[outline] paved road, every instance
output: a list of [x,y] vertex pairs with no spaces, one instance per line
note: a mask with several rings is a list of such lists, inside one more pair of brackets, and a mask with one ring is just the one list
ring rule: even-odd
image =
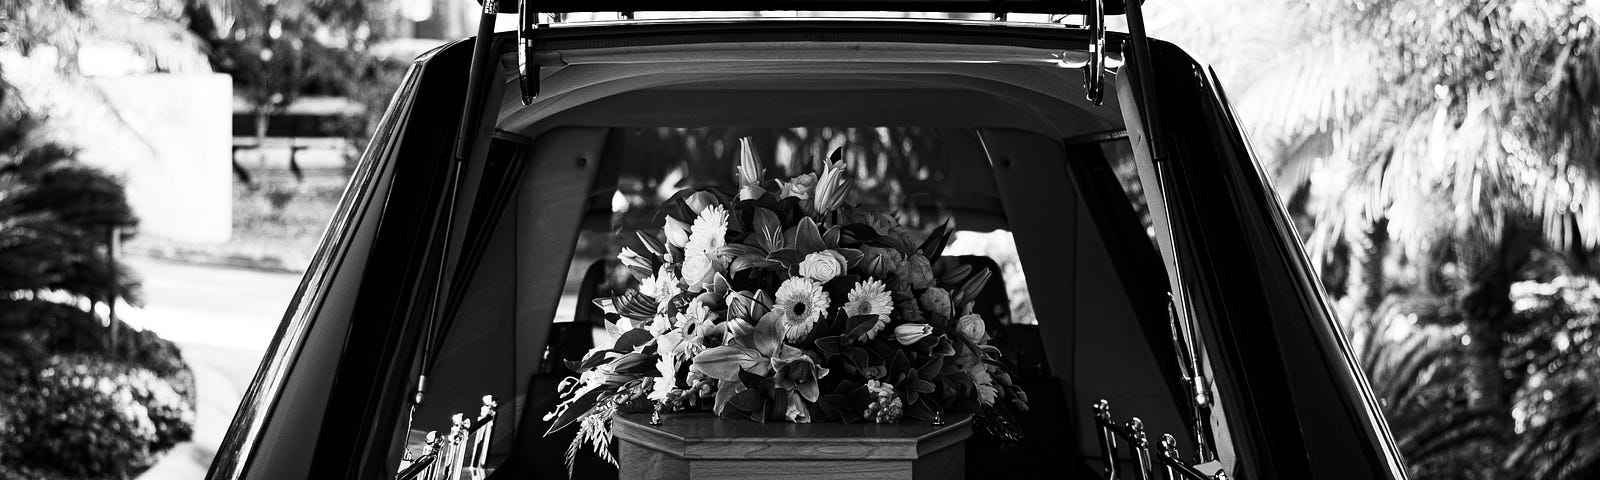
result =
[[193,441],[175,447],[139,480],[201,479],[223,435],[300,280],[300,275],[181,264],[134,257],[125,262],[142,279],[145,307],[140,309],[119,309],[119,315],[136,328],[148,329],[178,343],[196,378],[197,404],[196,430]]

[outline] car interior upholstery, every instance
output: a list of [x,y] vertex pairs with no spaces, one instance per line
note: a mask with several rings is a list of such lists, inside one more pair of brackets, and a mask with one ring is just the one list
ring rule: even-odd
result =
[[[522,107],[515,84],[515,54],[504,57],[495,130],[520,147],[508,150],[521,165],[515,193],[493,225],[487,246],[475,262],[429,376],[433,393],[413,414],[412,431],[398,431],[392,445],[417,444],[421,432],[449,429],[442,421],[489,393],[503,399],[491,454],[496,478],[551,478],[567,474],[562,458],[574,429],[546,437],[544,416],[556,406],[556,384],[573,373],[563,364],[605,341],[603,317],[589,301],[615,288],[605,258],[583,258],[579,244],[633,232],[615,230],[613,200],[626,185],[629,133],[661,128],[713,128],[770,131],[810,127],[913,128],[937,138],[941,178],[922,180],[953,195],[946,199],[910,200],[910,206],[950,215],[957,231],[1011,231],[1033,311],[1031,324],[1012,320],[990,326],[996,342],[1010,358],[1031,404],[1018,418],[1028,438],[1019,446],[969,441],[967,467],[991,472],[1052,462],[1073,451],[1078,458],[1068,472],[1100,465],[1089,405],[1102,397],[1157,431],[1184,431],[1183,416],[1160,367],[1149,326],[1134,298],[1164,298],[1164,292],[1132,296],[1122,276],[1151,273],[1120,271],[1108,245],[1151,245],[1122,250],[1157,256],[1148,234],[1135,223],[1099,221],[1107,215],[1129,215],[1091,208],[1082,176],[1073,172],[1073,139],[1122,130],[1123,120],[1114,97],[1097,107],[1082,100],[1081,71],[1056,65],[1064,53],[1037,48],[960,46],[941,51],[910,44],[798,43],[777,49],[708,44],[689,49],[599,49],[566,51],[546,59],[540,103]],[[1001,282],[994,281],[978,306],[1002,319],[1013,313]],[[587,452],[579,452],[576,478],[615,477],[616,470]],[[991,257],[962,256],[964,263],[1000,268]],[[1164,274],[1148,283],[1165,289]]]

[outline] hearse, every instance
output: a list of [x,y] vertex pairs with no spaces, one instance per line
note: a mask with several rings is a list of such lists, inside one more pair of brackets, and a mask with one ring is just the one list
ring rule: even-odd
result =
[[[617,478],[618,468],[586,450],[567,465],[571,429],[546,435],[568,363],[609,342],[605,315],[592,301],[623,288],[628,276],[614,259],[632,232],[660,223],[658,207],[680,188],[733,187],[740,138],[748,138],[766,170],[794,175],[814,171],[834,151],[852,166],[855,200],[895,211],[910,226],[930,229],[947,219],[955,232],[946,253],[996,270],[994,286],[979,300],[1030,407],[1015,414],[1017,438],[999,441],[979,427],[965,444],[964,464],[938,473],[946,477],[1264,479],[1400,479],[1405,475],[1399,453],[1288,217],[1243,134],[1216,73],[1177,46],[1145,36],[1140,3],[1121,0],[685,0],[666,6],[633,0],[487,1],[478,35],[439,47],[414,60],[369,145],[209,470],[208,479],[376,478]],[[494,32],[495,21],[515,16],[516,31]],[[1107,21],[1121,16],[1129,32],[1107,31]]]

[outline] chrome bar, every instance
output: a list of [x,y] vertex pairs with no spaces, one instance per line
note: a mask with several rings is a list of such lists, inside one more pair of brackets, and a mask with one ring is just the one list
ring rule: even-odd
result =
[[491,471],[487,468],[490,445],[493,437],[498,403],[493,397],[486,395],[482,399],[478,416],[474,419],[468,419],[462,412],[451,416],[451,430],[441,437],[436,430],[427,433],[424,453],[413,460],[403,460],[395,480],[485,480]]
[[1125,425],[1125,429],[1130,438],[1129,449],[1135,461],[1135,479],[1140,480],[1152,480],[1152,462],[1148,439],[1141,419],[1134,417]]
[[1113,480],[1121,478],[1117,462],[1115,426],[1111,419],[1109,403],[1106,399],[1101,399],[1093,406],[1101,452],[1105,462],[1103,470],[1106,479]]
[[1117,438],[1129,443],[1129,458],[1134,463],[1133,478],[1139,480],[1225,480],[1229,478],[1218,461],[1208,461],[1194,466],[1183,460],[1174,437],[1169,434],[1163,434],[1156,448],[1159,452],[1153,453],[1143,422],[1136,416],[1121,426],[1111,418],[1109,402],[1103,399],[1093,405],[1094,418],[1102,453],[1105,457],[1105,466],[1102,472],[1107,480],[1121,480],[1123,471],[1119,465],[1120,458],[1117,454]]

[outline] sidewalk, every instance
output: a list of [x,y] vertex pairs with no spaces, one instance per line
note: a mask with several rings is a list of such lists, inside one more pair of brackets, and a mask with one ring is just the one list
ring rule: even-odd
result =
[[197,395],[195,434],[192,441],[178,445],[164,455],[157,464],[137,478],[145,480],[190,479],[203,478],[245,391],[248,387],[300,279],[300,275],[216,266],[192,265],[131,255],[125,262],[142,279],[146,306],[141,309],[129,309],[122,317],[132,326],[149,330],[177,343],[195,375]]

